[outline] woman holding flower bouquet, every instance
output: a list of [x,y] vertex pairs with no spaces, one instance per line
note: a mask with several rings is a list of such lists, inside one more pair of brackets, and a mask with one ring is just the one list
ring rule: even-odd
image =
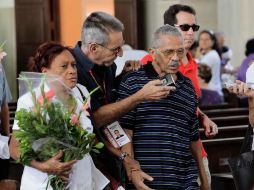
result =
[[[108,180],[95,166],[88,152],[93,149],[94,142],[93,127],[84,109],[88,106],[83,104],[83,93],[87,98],[89,94],[84,86],[77,84],[77,73],[75,60],[69,48],[53,42],[49,42],[41,45],[37,50],[30,65],[32,71],[42,73],[46,73],[46,79],[48,75],[55,75],[62,80],[54,83],[53,87],[45,83],[41,83],[40,88],[34,88],[19,98],[17,106],[16,119],[14,123],[13,130],[18,130],[11,139],[10,148],[11,156],[16,160],[20,159],[26,165],[22,176],[21,186],[21,190],[58,189],[83,190],[101,190],[107,185]],[[30,123],[32,123],[31,130],[37,130],[38,136],[43,133],[45,137],[31,141],[37,134],[33,133],[33,137],[29,138],[29,143],[24,143],[25,139],[29,137],[28,135],[21,138]],[[31,113],[37,116],[31,121],[24,121],[26,117],[31,118]],[[49,154],[56,147],[64,147],[53,154]],[[29,85],[32,79],[24,79]],[[72,99],[67,99],[69,91]],[[75,142],[77,135],[81,140]],[[85,139],[86,144],[79,144]],[[65,185],[59,186],[59,181]],[[53,143],[46,146],[47,142]],[[80,125],[82,131],[78,130]],[[62,81],[65,85],[60,85]],[[44,131],[54,131],[47,133]],[[42,117],[38,119],[37,115]],[[42,81],[47,81],[43,78]],[[55,176],[58,178],[51,178]]]

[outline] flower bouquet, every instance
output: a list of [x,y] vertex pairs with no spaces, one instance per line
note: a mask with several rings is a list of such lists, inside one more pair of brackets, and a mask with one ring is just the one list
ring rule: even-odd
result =
[[[14,135],[20,144],[20,162],[27,165],[34,159],[43,162],[53,157],[62,149],[64,153],[62,159],[63,162],[82,159],[85,155],[91,151],[98,153],[98,149],[103,147],[103,143],[96,143],[95,138],[95,134],[84,129],[83,117],[86,111],[88,100],[79,100],[71,94],[71,90],[63,84],[59,77],[38,73],[22,73],[19,78],[20,93],[25,95],[29,94],[30,100],[31,103],[27,105],[28,109],[22,108],[17,111],[15,117],[18,123],[20,130],[14,131]],[[58,176],[50,175],[47,188],[50,182],[51,187],[56,190],[60,190],[68,188],[68,184],[61,180]],[[88,95],[90,96],[97,88]]]

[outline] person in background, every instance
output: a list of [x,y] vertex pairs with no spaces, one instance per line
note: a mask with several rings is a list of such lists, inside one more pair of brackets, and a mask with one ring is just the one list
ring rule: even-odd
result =
[[223,102],[222,98],[218,93],[218,92],[209,88],[209,83],[212,77],[212,75],[211,68],[205,64],[199,64],[198,67],[198,80],[201,91],[201,96],[199,100],[199,105],[202,106],[218,104],[220,104]]
[[222,84],[224,84],[228,82],[232,83],[233,82],[236,80],[236,73],[238,69],[238,66],[237,68],[233,66],[231,62],[232,58],[232,50],[231,52],[229,48],[228,51],[224,52],[222,52],[222,59],[225,64],[223,66],[222,64],[221,71],[221,80]]
[[[7,138],[8,138],[10,134],[9,117],[9,109],[8,104],[12,99],[12,98],[8,84],[5,73],[3,65],[2,66],[4,56],[6,56],[7,55],[3,52],[0,52],[0,132],[2,136],[7,136]],[[0,166],[1,170],[0,175],[0,180],[8,178],[9,160],[6,160],[0,159]],[[6,137],[1,137],[4,138]]]
[[[232,53],[232,49],[225,45],[225,37],[223,32],[216,32],[215,35],[218,46],[218,49],[219,47],[221,53],[222,65],[226,65],[229,60],[228,59],[232,57],[233,51]],[[228,54],[224,56],[223,54]]]
[[[91,110],[97,136],[103,141],[107,149],[103,149],[97,157],[97,166],[111,179],[111,188],[117,189],[123,181],[123,173],[122,162],[126,167],[129,166],[127,172],[130,176],[130,169],[135,168],[139,168],[139,164],[129,156],[125,156],[121,149],[116,149],[106,140],[101,131],[101,128],[118,120],[122,116],[131,110],[142,101],[149,100],[157,100],[169,93],[170,87],[162,86],[160,80],[155,80],[148,83],[141,89],[131,96],[116,102],[117,98],[116,90],[122,75],[116,78],[116,65],[114,62],[117,57],[121,57],[123,53],[122,47],[124,43],[123,35],[124,27],[121,21],[114,17],[104,12],[93,12],[84,21],[81,33],[81,39],[74,48],[74,52],[77,64],[78,80],[79,83],[87,87],[89,91],[93,90],[99,86],[101,88],[91,96]],[[123,68],[130,70],[139,68],[139,65],[133,64],[132,66],[130,62]]]
[[222,84],[231,82],[230,83],[234,82],[236,78],[235,79],[235,75],[237,71],[237,70],[231,63],[232,58],[233,54],[233,53],[232,49],[228,46],[225,45],[225,36],[223,32],[216,32],[215,34],[217,42],[218,42],[218,46],[221,52],[221,80]]
[[[81,160],[74,160],[67,162],[62,162],[61,158],[64,153],[60,150],[58,154],[44,162],[41,162],[34,159],[29,163],[31,164],[25,166],[22,176],[22,178],[20,190],[37,190],[46,189],[48,180],[48,174],[56,175],[67,181],[70,179],[68,189],[73,190],[78,190],[91,189],[102,190],[110,181],[95,167],[90,154],[85,155]],[[61,77],[62,81],[67,87],[71,89],[71,94],[75,99],[77,104],[76,109],[76,113],[79,113],[83,106],[82,97],[83,95],[87,97],[89,93],[85,87],[77,83],[77,72],[76,63],[70,48],[66,47],[54,42],[51,42],[40,45],[37,50],[34,57],[30,61],[29,65],[31,71],[36,72],[45,73]],[[30,93],[26,93],[18,99],[17,110],[24,108],[29,110],[34,106],[32,100]],[[19,143],[13,135],[10,144],[10,152],[13,159],[18,160],[20,156],[19,149]],[[83,112],[81,116],[83,118],[81,124],[82,128],[87,130],[91,134],[93,127],[89,118]],[[19,130],[18,122],[14,120],[13,130]],[[53,190],[49,184],[48,190]]]
[[216,38],[213,32],[208,30],[204,30],[199,33],[199,39],[198,37],[199,45],[199,50],[201,55],[198,59],[200,63],[204,63],[208,65],[211,68],[212,72],[212,78],[210,82],[209,83],[209,88],[215,90],[222,96],[223,96],[222,90],[221,79],[221,52],[218,46]]
[[[120,99],[131,95],[140,89],[148,82],[162,77],[169,74],[171,75],[175,82],[175,88],[167,95],[163,99],[155,101],[144,101],[135,108],[120,119],[121,124],[132,138],[132,142],[123,147],[127,154],[133,157],[139,161],[141,168],[138,170],[132,170],[131,180],[135,187],[128,183],[127,190],[135,189],[142,190],[161,189],[198,189],[197,177],[199,171],[201,182],[201,190],[210,190],[202,159],[199,140],[198,121],[196,113],[198,103],[195,91],[193,86],[191,80],[181,74],[178,70],[181,60],[185,54],[182,35],[175,27],[168,25],[164,25],[156,30],[153,36],[152,45],[149,49],[149,53],[152,57],[153,61],[148,63],[142,68],[137,71],[131,72],[124,76],[119,88]],[[144,177],[143,171],[149,175]],[[149,180],[144,182],[145,179]]]
[[[196,62],[191,55],[189,51],[190,47],[191,47],[195,40],[195,34],[199,29],[199,25],[197,25],[196,16],[196,11],[191,7],[187,5],[176,4],[171,6],[165,11],[164,16],[164,24],[168,24],[177,28],[182,35],[184,40],[184,44],[185,52],[184,56],[178,69],[183,75],[191,79],[193,86],[194,86],[197,97],[200,97],[201,93],[198,83],[198,73],[197,66],[198,66]],[[217,125],[206,115],[198,108],[197,110],[197,114],[200,122],[200,126],[204,128],[206,137],[210,138],[215,136],[218,132]],[[210,184],[211,178],[208,165],[207,153],[206,153],[200,140],[202,152],[203,160],[205,164],[206,172]],[[152,57],[150,55],[146,55],[141,61],[145,65],[148,61],[152,61]]]
[[246,72],[249,66],[254,60],[254,38],[250,39],[249,39],[246,44],[246,48],[245,52],[246,58],[244,59],[237,72],[237,76],[236,79],[242,81],[242,82],[246,82]]

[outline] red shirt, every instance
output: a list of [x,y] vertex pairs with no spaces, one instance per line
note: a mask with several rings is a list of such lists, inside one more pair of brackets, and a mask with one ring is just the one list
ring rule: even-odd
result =
[[[197,97],[200,97],[201,95],[201,91],[198,82],[198,71],[197,67],[198,67],[196,62],[193,58],[189,52],[187,52],[187,56],[188,62],[185,66],[182,62],[180,65],[178,69],[178,71],[182,73],[183,75],[187,77],[192,81]],[[149,54],[147,55],[141,59],[141,63],[144,65],[148,63],[146,62],[151,62],[153,61],[151,56]],[[201,145],[201,149],[202,157],[207,157],[207,155],[206,151],[205,151],[202,143],[200,143]]]

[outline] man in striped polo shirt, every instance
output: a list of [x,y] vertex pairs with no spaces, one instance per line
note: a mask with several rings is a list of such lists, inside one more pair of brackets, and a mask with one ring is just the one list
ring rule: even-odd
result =
[[[186,51],[184,56],[181,61],[178,71],[191,80],[193,85],[196,92],[197,97],[200,98],[201,94],[200,88],[198,82],[198,77],[197,72],[198,74],[197,66],[198,66],[196,62],[192,56],[189,51],[190,47],[194,44],[195,36],[199,29],[199,25],[197,25],[196,12],[191,6],[180,4],[175,4],[170,6],[165,12],[164,15],[164,24],[168,24],[177,28],[182,35],[184,40],[184,46]],[[218,128],[216,124],[206,115],[198,108],[197,113],[200,123],[200,127],[204,128],[204,132],[207,138],[211,138],[218,134]],[[207,154],[205,150],[201,141],[200,141],[202,157],[204,163],[209,184],[211,184],[211,177],[208,164]],[[141,60],[142,64],[146,64],[148,61],[152,61],[152,58],[149,54]]]
[[136,108],[121,118],[121,125],[132,138],[132,142],[121,149],[140,162],[141,169],[133,169],[131,172],[131,182],[135,185],[128,184],[127,189],[151,190],[151,189],[166,190],[180,189],[191,190],[198,189],[197,179],[198,170],[201,177],[201,190],[209,189],[208,181],[206,177],[199,144],[198,119],[196,114],[197,108],[197,98],[191,80],[181,74],[178,70],[179,64],[185,53],[182,36],[175,27],[169,25],[165,25],[156,30],[153,37],[152,46],[149,50],[149,53],[154,59],[139,70],[127,74],[123,79],[120,85],[119,90],[120,98],[125,98],[133,94],[143,87],[149,81],[163,77],[167,74],[171,74],[175,82],[175,91],[171,91],[170,94],[166,94],[164,99],[153,101],[145,101],[136,106]]

